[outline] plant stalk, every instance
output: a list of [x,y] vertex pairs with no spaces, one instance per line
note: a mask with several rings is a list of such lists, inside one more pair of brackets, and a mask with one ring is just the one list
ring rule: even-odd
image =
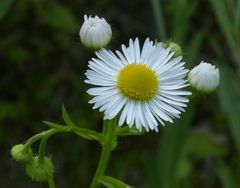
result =
[[104,121],[103,133],[102,133],[105,138],[103,142],[103,146],[99,162],[98,166],[91,184],[90,188],[97,188],[100,186],[99,182],[99,178],[103,176],[105,172],[110,156],[111,152],[114,148],[116,144],[117,135],[116,132],[116,123],[115,119],[111,120],[108,120]]

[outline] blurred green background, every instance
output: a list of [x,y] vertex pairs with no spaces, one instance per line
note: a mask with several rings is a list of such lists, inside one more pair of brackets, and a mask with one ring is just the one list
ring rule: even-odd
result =
[[[169,125],[161,128],[159,133],[151,132],[142,136],[125,137],[119,140],[119,145],[112,155],[106,174],[110,175],[138,188],[210,188],[214,187],[233,188],[240,188],[240,0],[123,0],[119,1],[103,0],[0,0],[0,175],[0,188],[45,188],[47,184],[31,182],[25,173],[23,166],[15,163],[10,157],[9,150],[14,144],[23,142],[34,134],[47,129],[41,120],[47,120],[61,123],[61,104],[64,103],[71,117],[78,125],[101,131],[102,123],[102,114],[92,110],[87,101],[91,98],[86,94],[86,90],[89,86],[83,82],[88,60],[95,55],[80,44],[78,32],[83,21],[83,15],[98,15],[105,18],[111,24],[113,31],[113,39],[109,47],[111,49],[119,49],[122,43],[127,43],[130,37],[139,37],[142,42],[148,37],[164,41],[170,38],[181,45],[183,49],[183,56],[187,63],[186,67],[191,68],[204,60],[217,65],[220,69],[221,77],[220,85],[217,91],[211,95],[198,97],[194,99],[180,120],[173,125]],[[87,141],[68,133],[56,135],[50,139],[47,148],[47,153],[52,156],[56,169],[55,179],[57,188],[88,188],[95,171],[101,148],[99,144],[93,141]],[[36,153],[38,145],[34,145]]]

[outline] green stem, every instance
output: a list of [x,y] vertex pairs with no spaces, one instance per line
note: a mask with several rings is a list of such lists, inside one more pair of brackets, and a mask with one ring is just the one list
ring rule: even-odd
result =
[[90,188],[98,188],[99,186],[99,178],[104,175],[107,165],[110,155],[111,151],[113,150],[116,145],[117,134],[116,133],[116,123],[115,119],[108,121],[104,121],[103,134],[105,138],[103,142],[103,147],[100,158],[98,166],[91,184]]
[[43,162],[45,157],[45,152],[47,140],[48,140],[49,136],[43,136],[41,140],[40,146],[39,149],[39,155],[38,153],[39,159],[38,157],[39,162]]
[[30,146],[35,142],[40,139],[44,136],[47,136],[48,137],[58,132],[62,132],[60,130],[54,129],[49,129],[49,130],[41,132],[41,133],[35,135],[28,139],[28,140],[25,145],[28,146]]
[[55,185],[54,178],[49,178],[48,180],[48,184],[49,188],[55,188]]
[[[28,139],[25,145],[28,147],[30,147],[33,143],[37,141],[43,137],[48,137],[57,133],[62,132],[73,132],[78,135],[84,138],[90,139],[89,135],[93,135],[91,137],[92,140],[103,140],[103,135],[100,133],[84,128],[74,127],[64,126],[60,126],[56,124],[55,123],[55,127],[37,134]],[[85,136],[88,135],[87,137]],[[52,124],[54,124],[53,122]]]

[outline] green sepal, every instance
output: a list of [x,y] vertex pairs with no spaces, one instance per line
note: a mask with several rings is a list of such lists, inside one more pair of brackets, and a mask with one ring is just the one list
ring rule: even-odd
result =
[[130,128],[131,127],[126,126],[124,127],[118,127],[117,132],[116,134],[120,136],[126,136],[137,135],[135,136],[140,135],[142,135],[146,132],[143,130],[141,131],[139,130],[134,126]]
[[109,176],[103,176],[99,178],[98,182],[102,184],[108,188],[133,188],[132,186],[128,185],[125,183],[119,180]]
[[64,105],[63,103],[62,106],[62,116],[64,121],[67,125],[72,127],[75,126],[75,125],[71,119],[67,111],[66,110],[65,106]]

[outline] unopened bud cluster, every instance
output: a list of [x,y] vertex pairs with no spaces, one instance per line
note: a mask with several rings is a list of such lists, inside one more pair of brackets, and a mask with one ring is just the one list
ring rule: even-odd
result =
[[35,156],[32,161],[26,165],[26,171],[30,178],[35,181],[41,182],[46,181],[51,178],[53,178],[54,170],[54,166],[52,162],[49,158],[45,157],[44,159],[40,160],[39,161],[39,157]]
[[33,181],[37,181],[41,182],[46,181],[50,178],[52,178],[54,173],[54,166],[52,162],[49,158],[45,157],[42,159],[41,159],[37,156],[33,156],[33,153],[30,147],[27,146],[22,144],[20,144],[13,146],[11,149],[11,154],[13,159],[17,162],[24,164],[25,166],[26,171],[29,176]]

